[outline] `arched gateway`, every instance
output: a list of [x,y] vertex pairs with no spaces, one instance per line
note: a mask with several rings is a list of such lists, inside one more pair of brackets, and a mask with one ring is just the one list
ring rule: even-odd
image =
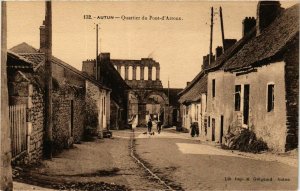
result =
[[[143,58],[140,60],[123,60],[111,59],[111,62],[120,74],[123,68],[125,68],[125,72],[124,76],[121,75],[125,81],[131,88],[128,92],[128,102],[127,106],[128,110],[128,119],[132,119],[136,114],[138,117],[138,126],[146,126],[147,121],[150,117],[162,121],[164,125],[168,125],[167,117],[165,116],[166,112],[166,108],[169,107],[169,100],[167,96],[163,90],[162,84],[160,80],[160,67],[159,63],[155,61],[151,58]],[[147,68],[147,79],[145,79],[145,68]],[[137,68],[139,71],[139,79],[137,79]],[[155,75],[151,74],[155,67]],[[132,73],[130,72],[130,68],[132,68]],[[131,73],[132,77],[128,75]]]

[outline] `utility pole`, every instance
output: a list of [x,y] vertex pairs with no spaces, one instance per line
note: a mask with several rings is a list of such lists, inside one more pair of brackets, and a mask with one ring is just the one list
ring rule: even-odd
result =
[[1,125],[0,130],[1,128],[0,139],[0,190],[10,191],[13,190],[12,174],[11,159],[11,136],[9,124],[9,111],[8,98],[7,75],[7,23],[6,6],[6,2],[2,0],[1,5],[2,16],[1,19]]
[[222,8],[221,5],[219,9],[220,17],[221,29],[222,37],[223,51],[224,54],[225,49],[224,34],[223,18],[222,13]]
[[52,57],[52,6],[51,1],[46,1],[46,13],[45,20],[46,40],[45,61],[45,69],[46,73],[45,80],[45,108],[46,112],[45,119],[46,117],[45,128],[45,132],[46,132],[44,148],[45,150],[45,157],[48,159],[52,159],[53,145],[52,129],[53,125],[52,116],[52,61],[51,63]]
[[96,80],[98,80],[100,75],[99,74],[100,71],[97,70],[99,70],[98,67],[98,24],[96,24],[96,65],[95,63],[96,67],[95,65],[96,70],[96,74],[95,77],[96,75]]
[[212,60],[212,49],[213,35],[213,7],[211,7],[211,22],[210,29],[211,27],[210,36],[210,40],[209,55],[209,66],[211,64]]

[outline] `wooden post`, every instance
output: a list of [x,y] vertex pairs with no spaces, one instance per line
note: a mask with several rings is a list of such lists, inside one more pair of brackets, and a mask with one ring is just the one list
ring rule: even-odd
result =
[[12,178],[11,157],[11,137],[9,125],[9,110],[8,99],[7,76],[7,63],[6,65],[7,59],[7,23],[6,6],[6,2],[2,0],[1,5],[2,12],[1,23],[1,120],[0,147],[0,186],[0,190],[8,191],[13,190]]
[[211,64],[212,58],[212,49],[213,35],[213,7],[211,7],[211,22],[210,29],[211,27],[210,36],[210,40],[209,55],[209,66]]
[[222,13],[222,7],[219,8],[220,16],[221,29],[222,37],[223,51],[224,54],[225,49],[224,34],[223,18]]
[[46,158],[51,159],[52,157],[53,146],[52,129],[53,124],[52,119],[52,61],[51,63],[52,57],[52,6],[51,1],[46,1],[46,16],[45,20],[46,38],[45,61],[45,69],[46,73],[45,80],[46,87],[45,88],[45,128],[46,133],[44,147],[44,153]]

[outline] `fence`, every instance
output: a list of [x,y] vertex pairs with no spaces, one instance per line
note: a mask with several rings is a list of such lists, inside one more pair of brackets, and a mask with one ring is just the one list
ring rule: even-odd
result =
[[11,105],[13,106],[9,106],[9,113],[10,127],[11,133],[12,153],[12,157],[14,158],[21,154],[22,153],[27,150],[27,134],[26,115],[26,105]]

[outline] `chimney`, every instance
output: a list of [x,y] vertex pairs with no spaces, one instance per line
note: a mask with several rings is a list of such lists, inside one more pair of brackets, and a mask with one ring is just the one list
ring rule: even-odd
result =
[[247,35],[251,30],[252,29],[256,26],[256,19],[253,17],[246,17],[243,21],[243,29],[242,34],[243,32],[243,36]]
[[[209,54],[205,55],[207,56],[203,56],[202,70],[206,69],[209,65]],[[215,55],[212,54],[211,57],[211,62],[212,64],[215,60]]]
[[45,52],[46,46],[46,34],[45,23],[45,19],[43,22],[43,26],[42,24],[39,29],[40,29],[40,50],[41,52]]
[[224,51],[226,51],[228,49],[237,42],[237,39],[225,39],[224,42]]
[[83,61],[82,64],[82,71],[86,73],[90,76],[94,78],[95,78],[95,71],[96,73],[95,68],[95,60],[85,60],[87,61]]
[[209,54],[205,55],[207,56],[203,56],[202,70],[206,69],[209,64]]
[[222,46],[218,46],[215,51],[216,53],[216,58],[218,58],[221,54],[222,56],[223,51],[223,47]]
[[274,21],[276,17],[280,14],[283,9],[282,7],[281,9],[281,5],[279,1],[259,1],[257,7],[257,20],[256,25],[257,31],[256,35],[258,35]]

